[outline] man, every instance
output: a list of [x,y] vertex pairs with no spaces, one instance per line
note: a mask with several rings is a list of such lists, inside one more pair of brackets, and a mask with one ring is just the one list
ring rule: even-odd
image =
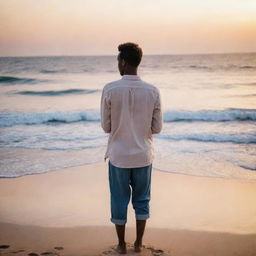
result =
[[135,43],[128,42],[118,46],[119,53],[117,58],[119,71],[122,78],[109,83],[104,86],[101,98],[101,125],[104,131],[109,134],[107,149],[104,159],[109,158],[108,166],[109,168],[109,182],[111,197],[111,222],[115,224],[117,234],[119,242],[116,249],[119,253],[124,254],[127,252],[125,238],[125,225],[127,221],[127,208],[129,203],[132,187],[132,203],[135,211],[136,223],[136,239],[134,243],[134,248],[135,252],[140,252],[142,247],[142,239],[147,219],[149,218],[149,208],[151,181],[152,162],[154,157],[154,150],[152,140],[152,134],[160,133],[162,129],[162,116],[160,90],[157,87],[142,80],[137,74],[137,70],[142,58],[142,49]]

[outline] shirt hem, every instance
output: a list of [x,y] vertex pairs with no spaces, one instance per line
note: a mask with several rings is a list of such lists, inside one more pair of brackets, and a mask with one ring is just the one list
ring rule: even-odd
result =
[[115,166],[119,168],[139,168],[147,166],[153,164],[153,160],[147,162],[142,164],[125,165],[120,164],[115,162],[116,161],[112,161],[109,157],[109,161]]

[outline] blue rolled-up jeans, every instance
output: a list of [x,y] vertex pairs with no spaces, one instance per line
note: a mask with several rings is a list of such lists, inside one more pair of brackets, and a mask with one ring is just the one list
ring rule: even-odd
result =
[[132,195],[132,204],[135,211],[135,218],[138,220],[145,220],[150,217],[149,210],[150,210],[149,203],[151,196],[151,180],[152,164],[143,167],[133,168],[122,168],[114,166],[110,161],[108,161],[109,171],[109,183],[111,200],[111,222],[115,224],[122,225],[126,224],[127,220],[127,210],[131,195]]

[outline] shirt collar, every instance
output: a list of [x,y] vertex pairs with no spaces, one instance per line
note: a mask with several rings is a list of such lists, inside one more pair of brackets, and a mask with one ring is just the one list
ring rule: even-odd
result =
[[136,75],[123,75],[122,78],[124,80],[141,80],[140,76]]

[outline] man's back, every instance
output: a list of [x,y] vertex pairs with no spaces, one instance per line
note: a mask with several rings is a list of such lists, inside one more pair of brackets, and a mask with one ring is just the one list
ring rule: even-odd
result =
[[123,168],[132,168],[146,166],[152,163],[154,156],[154,149],[152,141],[152,134],[159,133],[162,128],[162,122],[161,99],[159,89],[153,85],[142,81],[140,77],[136,75],[123,75],[122,79],[109,83],[104,86],[101,101],[101,124],[103,129],[106,133],[110,133],[105,158],[109,157],[110,160],[115,166]]

